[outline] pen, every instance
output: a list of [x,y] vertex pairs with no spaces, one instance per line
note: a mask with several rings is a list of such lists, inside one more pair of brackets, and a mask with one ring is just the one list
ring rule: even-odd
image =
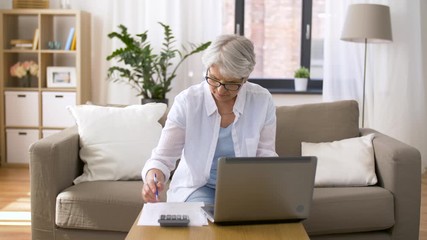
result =
[[154,180],[156,187],[156,193],[155,191],[156,201],[160,200],[158,198],[158,189],[157,184],[158,182],[157,177],[155,172],[154,176]]

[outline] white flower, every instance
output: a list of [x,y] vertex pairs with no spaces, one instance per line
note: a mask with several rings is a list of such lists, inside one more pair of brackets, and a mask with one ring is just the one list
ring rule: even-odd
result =
[[21,78],[27,75],[30,75],[37,76],[39,68],[38,64],[36,62],[32,61],[25,61],[23,62],[18,62],[10,68],[10,75],[16,77]]

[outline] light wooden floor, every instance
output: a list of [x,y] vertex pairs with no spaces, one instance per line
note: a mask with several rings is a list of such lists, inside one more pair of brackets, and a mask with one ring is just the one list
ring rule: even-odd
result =
[[[31,240],[30,217],[30,196],[29,173],[27,168],[0,168],[0,239],[17,240]],[[420,236],[420,240],[427,240],[427,173],[423,175],[422,182],[422,194],[421,213]]]
[[30,218],[30,193],[29,172],[29,168],[0,168],[0,239],[17,240],[27,240],[31,239]]

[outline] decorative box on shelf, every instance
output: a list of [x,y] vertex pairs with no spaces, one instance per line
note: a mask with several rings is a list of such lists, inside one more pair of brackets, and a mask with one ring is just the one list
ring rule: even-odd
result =
[[42,105],[43,111],[42,115],[43,127],[58,127],[63,128],[73,126],[75,122],[71,114],[67,111],[67,106],[76,105],[76,92],[42,92]]
[[45,138],[54,134],[61,132],[63,130],[45,129],[43,130],[42,131],[42,138]]
[[36,127],[39,125],[39,103],[38,92],[20,91],[5,91],[5,126],[13,126]]
[[29,153],[28,153],[30,145],[38,140],[39,136],[39,131],[34,129],[6,129],[7,149],[7,159],[9,163],[29,163]]
[[13,8],[16,9],[40,9],[49,8],[49,0],[13,0]]

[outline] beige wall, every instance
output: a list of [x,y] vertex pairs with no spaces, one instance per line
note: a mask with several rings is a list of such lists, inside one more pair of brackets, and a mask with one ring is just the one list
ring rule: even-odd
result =
[[[423,43],[427,43],[427,14],[425,14],[425,12],[427,9],[427,1],[421,1],[420,12],[422,13],[420,14],[421,20],[421,35],[422,39],[421,42]],[[422,45],[423,61],[422,63],[423,69],[423,74],[424,82],[427,83],[427,45],[425,44]],[[427,87],[427,84],[424,84],[425,88]],[[427,88],[426,91],[427,93]]]
[[12,8],[12,0],[0,0],[0,9],[8,9]]

